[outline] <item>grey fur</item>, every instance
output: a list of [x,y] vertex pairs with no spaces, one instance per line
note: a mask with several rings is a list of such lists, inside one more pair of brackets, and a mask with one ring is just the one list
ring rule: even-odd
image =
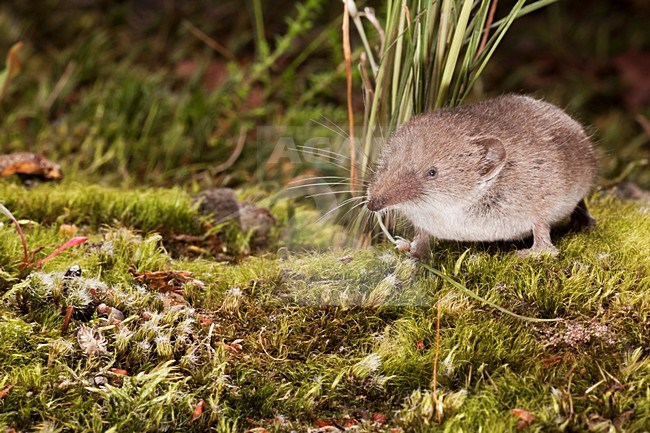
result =
[[550,240],[550,228],[570,215],[583,226],[593,226],[594,220],[585,209],[583,200],[592,187],[596,176],[596,159],[592,145],[581,125],[559,108],[549,103],[520,95],[507,95],[453,109],[444,109],[415,117],[398,129],[385,146],[378,161],[376,174],[368,190],[368,208],[374,211],[397,209],[411,221],[418,233],[410,248],[414,257],[428,253],[428,237],[464,241],[490,241],[523,239],[533,234],[534,246],[522,253],[558,253]]

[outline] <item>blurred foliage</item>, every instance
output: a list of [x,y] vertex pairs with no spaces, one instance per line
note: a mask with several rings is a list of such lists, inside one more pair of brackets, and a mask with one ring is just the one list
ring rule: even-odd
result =
[[[322,127],[318,124],[346,125],[339,2],[332,0],[311,0],[303,3],[223,0],[217,3],[152,0],[119,3],[76,0],[39,1],[39,7],[19,1],[4,2],[0,8],[0,48],[5,54],[16,41],[25,41],[24,68],[0,106],[0,149],[7,151],[22,149],[40,150],[62,163],[69,176],[129,186],[143,182],[155,185],[194,182],[194,189],[217,184],[239,185],[246,181],[278,178],[278,174],[293,176],[305,169],[305,164],[274,171],[265,165],[277,142],[257,135],[259,125],[298,125],[309,130],[304,134],[341,140],[335,126]],[[649,6],[644,0],[594,1],[588,3],[562,2],[516,21],[478,84],[477,94],[495,95],[508,91],[532,93],[566,107],[589,126],[602,150],[602,174],[611,178],[621,173],[633,161],[650,157],[649,138],[635,117],[650,118],[649,91],[646,78],[650,65]],[[227,160],[243,127],[246,132],[246,150],[227,174],[212,172],[211,168]],[[645,186],[650,185],[650,170],[636,169],[629,177]],[[361,114],[363,100],[360,79],[355,69],[355,109]],[[385,15],[384,2],[368,2],[380,17]]]

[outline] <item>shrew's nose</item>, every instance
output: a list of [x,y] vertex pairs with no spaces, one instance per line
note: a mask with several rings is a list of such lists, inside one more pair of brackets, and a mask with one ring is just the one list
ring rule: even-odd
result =
[[366,207],[371,211],[375,212],[380,210],[384,208],[385,206],[386,200],[382,198],[370,198],[366,204]]

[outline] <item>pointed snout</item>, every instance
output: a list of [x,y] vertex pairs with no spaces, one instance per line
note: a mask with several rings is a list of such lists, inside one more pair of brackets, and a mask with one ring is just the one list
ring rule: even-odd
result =
[[366,207],[371,211],[376,212],[382,210],[386,205],[386,199],[382,198],[372,197],[367,200]]

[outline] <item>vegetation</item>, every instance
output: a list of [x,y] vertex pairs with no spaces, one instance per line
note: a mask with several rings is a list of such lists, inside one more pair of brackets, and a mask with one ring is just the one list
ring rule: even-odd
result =
[[[647,202],[620,199],[609,187],[625,179],[650,187],[643,161],[650,136],[632,119],[649,117],[648,109],[611,104],[595,87],[581,82],[575,93],[560,90],[577,83],[555,82],[549,97],[591,116],[605,151],[619,144],[619,152],[602,152],[603,183],[587,204],[599,223],[593,233],[555,233],[560,257],[520,259],[511,253],[515,245],[437,242],[431,259],[419,264],[385,244],[350,249],[350,230],[320,215],[340,203],[297,195],[312,189],[284,190],[284,184],[348,181],[350,161],[337,154],[345,141],[339,129],[347,124],[341,4],[316,0],[270,6],[259,0],[248,1],[246,10],[235,0],[207,6],[188,1],[163,14],[144,3],[82,7],[73,2],[49,2],[36,14],[20,2],[0,6],[0,39],[4,53],[20,39],[26,44],[14,49],[6,75],[0,75],[0,147],[3,152],[40,151],[63,167],[64,179],[56,183],[0,178],[0,202],[17,218],[26,236],[29,260],[23,260],[23,244],[11,220],[0,218],[0,431],[169,431],[266,432],[315,431],[419,432],[438,431],[646,431],[650,426],[650,220]],[[407,11],[394,2],[373,12],[388,35],[403,41],[403,57],[377,58],[378,66],[395,75],[385,81],[370,73],[372,82],[405,99],[381,110],[408,106],[395,123],[418,110],[449,103],[518,86],[517,77],[528,77],[518,68],[497,82],[509,60],[500,59],[470,86],[504,30],[509,20],[527,7],[520,1],[510,13],[498,9],[486,48],[476,58],[491,2],[483,1],[473,9],[464,32],[450,24],[447,42],[462,41],[457,62],[441,52],[436,78],[442,79],[445,60],[455,68],[447,91],[399,90],[399,76],[419,76],[411,39],[424,35],[434,15],[417,15],[414,1]],[[212,186],[234,186],[241,202],[254,202],[272,215],[275,224],[263,236],[201,213],[194,194]],[[546,37],[549,24],[561,34],[571,13],[571,8],[563,2],[527,17],[523,29],[510,25],[511,34]],[[375,28],[363,21],[368,47],[353,35],[351,58],[355,65],[381,45]],[[362,119],[363,69],[352,68],[354,113]],[[641,18],[625,21],[632,41],[648,29]],[[77,235],[88,240],[43,261],[56,248]],[[458,19],[466,1],[441,1]],[[551,320],[534,322],[518,319],[508,312],[529,318]],[[532,60],[522,68],[544,68]],[[608,15],[595,5],[594,17]]]

